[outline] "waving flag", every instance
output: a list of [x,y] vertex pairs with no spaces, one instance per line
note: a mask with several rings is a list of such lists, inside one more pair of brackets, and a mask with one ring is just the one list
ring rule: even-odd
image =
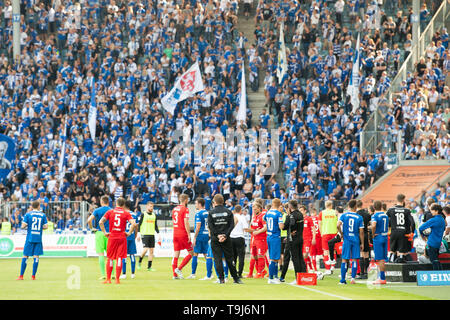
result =
[[244,61],[242,62],[241,81],[241,88],[239,106],[238,112],[236,117],[237,121],[244,121],[245,123],[247,110],[246,91],[246,85],[245,74]]
[[284,23],[280,23],[280,37],[279,41],[278,60],[277,72],[278,82],[279,84],[283,82],[284,78],[287,74],[287,66],[286,49],[284,39]]
[[197,92],[204,90],[204,87],[199,67],[198,62],[195,62],[176,82],[174,86],[168,94],[161,99],[162,107],[173,115],[176,107],[177,103],[186,99],[192,96]]
[[66,142],[67,124],[67,117],[64,122],[64,130],[61,135],[62,146],[61,149],[59,163],[58,167],[59,171],[59,174],[60,186],[62,185],[62,181],[64,177],[65,173],[64,163],[65,155]]
[[95,143],[96,127],[97,112],[96,99],[96,87],[95,80],[94,80],[92,85],[91,92],[91,102],[89,110],[88,120],[88,124],[91,136],[91,138]]
[[352,110],[353,114],[359,106],[359,90],[360,78],[359,74],[360,60],[360,34],[358,34],[357,42],[356,47],[355,54],[353,60],[353,66],[350,79],[349,84],[347,88],[347,95],[350,96],[350,101],[353,107]]
[[13,139],[6,135],[0,134],[0,182],[2,182],[10,173],[14,168],[14,163],[16,152],[16,144]]

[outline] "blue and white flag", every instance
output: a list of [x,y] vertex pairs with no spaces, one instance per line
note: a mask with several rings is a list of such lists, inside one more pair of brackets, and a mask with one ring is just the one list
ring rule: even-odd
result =
[[284,78],[287,74],[287,65],[286,50],[284,38],[284,23],[280,23],[280,36],[279,40],[278,59],[277,74],[278,80],[279,85],[283,82]]
[[236,117],[237,121],[243,121],[245,122],[247,114],[247,101],[246,87],[245,72],[244,61],[242,61],[241,80],[241,89],[240,94],[239,107],[238,112]]
[[359,74],[360,62],[360,34],[358,33],[357,43],[353,59],[353,65],[349,82],[347,89],[347,95],[350,96],[350,101],[352,105],[352,111],[354,114],[359,106],[359,92],[360,78]]
[[15,144],[14,140],[7,136],[0,133],[0,181],[3,182],[13,168],[14,167],[15,153]]
[[91,100],[88,117],[88,124],[92,140],[95,144],[96,126],[97,115],[96,96],[96,84],[94,79],[93,82],[91,89]]
[[173,115],[176,107],[177,103],[191,97],[196,93],[204,90],[204,87],[199,66],[198,62],[195,62],[176,82],[173,87],[168,94],[161,99],[161,101],[163,108]]
[[64,121],[64,127],[63,131],[61,135],[61,141],[62,145],[60,153],[60,157],[58,167],[59,175],[60,187],[62,184],[62,182],[65,175],[64,159],[65,159],[66,140],[67,126],[67,117]]

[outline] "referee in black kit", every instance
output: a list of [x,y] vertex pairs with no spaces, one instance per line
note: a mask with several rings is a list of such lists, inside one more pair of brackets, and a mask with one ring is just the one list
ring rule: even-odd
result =
[[224,206],[224,199],[222,195],[218,194],[213,197],[213,204],[214,208],[209,211],[208,218],[208,226],[210,233],[211,243],[211,247],[219,279],[219,283],[221,284],[225,283],[224,278],[224,273],[222,257],[224,257],[229,268],[230,273],[234,280],[234,283],[240,284],[244,283],[239,279],[233,259],[233,249],[230,234],[234,227],[234,216],[232,212]]
[[287,213],[284,225],[284,229],[287,230],[287,241],[284,254],[283,266],[280,277],[280,281],[283,282],[288,269],[290,259],[292,258],[295,274],[302,272],[306,272],[306,266],[303,259],[302,248],[303,250],[303,244],[304,212],[306,215],[306,206],[300,206],[301,211],[298,210],[298,204],[296,200],[290,200],[288,203]]

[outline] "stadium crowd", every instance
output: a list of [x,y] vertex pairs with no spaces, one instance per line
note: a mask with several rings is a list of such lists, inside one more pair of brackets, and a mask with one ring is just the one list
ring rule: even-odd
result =
[[[375,2],[338,0],[333,4],[323,1],[300,3],[284,1],[259,2],[256,9],[255,39],[247,39],[237,29],[238,1],[180,1],[176,3],[144,0],[137,2],[107,0],[78,3],[62,0],[21,2],[21,62],[13,64],[11,2],[5,0],[0,33],[0,81],[1,109],[0,132],[14,138],[17,147],[15,168],[0,187],[2,200],[32,201],[39,198],[45,201],[84,200],[97,205],[101,196],[107,194],[113,199],[127,195],[135,205],[151,202],[177,202],[179,193],[187,193],[191,200],[200,195],[207,199],[221,192],[229,204],[245,205],[254,197],[290,199],[297,198],[308,204],[315,200],[349,200],[358,196],[387,170],[386,154],[378,149],[374,155],[360,154],[359,137],[365,122],[381,100],[411,46],[410,8],[401,2],[379,5]],[[445,130],[448,122],[448,87],[444,88],[442,80],[449,74],[448,35],[445,30],[437,35],[424,67],[418,63],[418,70],[407,82],[399,103],[395,100],[388,125],[391,132],[404,130],[408,157],[448,158],[448,134]],[[257,91],[260,84],[264,85],[268,109],[255,129],[268,129],[269,114],[275,117],[280,138],[279,152],[286,186],[279,184],[272,173],[264,175],[263,169],[271,159],[267,152],[258,152],[250,140],[246,150],[256,157],[242,157],[229,163],[218,163],[221,153],[231,151],[220,145],[220,136],[213,133],[216,128],[224,137],[228,128],[237,131],[251,127],[251,109],[247,109],[247,123],[236,123],[235,114],[240,101],[241,62],[246,58],[251,90]],[[195,61],[199,61],[204,77],[205,90],[179,104],[173,116],[163,109],[160,101],[183,72]],[[359,108],[354,112],[346,95],[357,32],[361,32],[362,64]],[[285,21],[285,38],[288,48],[288,76],[280,86],[276,78],[278,30],[280,21]],[[182,132],[182,141],[204,144],[205,154],[200,161],[190,149],[179,152],[178,160],[171,153],[179,142],[174,134],[176,129]],[[93,85],[98,112],[95,142],[91,138],[87,122]],[[65,174],[61,181],[58,166],[61,153],[62,137],[66,137]],[[425,4],[420,19],[425,24],[430,15]],[[413,126],[411,140],[407,140],[408,123]],[[427,128],[433,129],[435,137],[430,139]],[[244,42],[249,42],[250,48],[245,52]],[[189,158],[198,161],[193,166]],[[343,17],[348,13],[350,22]]]
[[[290,10],[284,12],[277,2],[260,7],[257,22],[263,21],[263,30],[257,26],[255,38],[259,45],[260,53],[266,60],[266,70],[265,89],[268,106],[277,117],[281,138],[281,154],[285,156],[285,179],[289,193],[308,200],[341,199],[349,200],[359,195],[386,171],[388,160],[386,153],[379,150],[373,155],[360,155],[359,142],[361,131],[370,115],[381,104],[388,105],[386,127],[377,129],[386,131],[382,149],[396,153],[393,147],[396,142],[398,130],[404,131],[405,148],[415,148],[416,144],[425,140],[420,135],[432,126],[437,140],[429,144],[422,143],[426,156],[419,159],[448,159],[448,108],[448,88],[443,87],[448,74],[448,34],[445,29],[435,34],[432,50],[426,52],[430,56],[428,66],[433,72],[416,74],[408,79],[410,83],[434,82],[436,87],[433,92],[431,106],[426,99],[427,106],[420,108],[408,105],[420,101],[414,89],[409,91],[409,99],[396,99],[392,105],[388,103],[386,93],[399,67],[411,50],[411,29],[410,20],[411,10],[405,15],[402,10],[396,11],[395,16],[389,16],[374,2],[370,2],[365,10],[366,2],[358,3],[338,1],[334,4],[334,17],[328,5],[313,1],[309,9],[301,10],[297,16],[292,15]],[[277,37],[272,34],[279,21],[285,21],[286,42],[293,45],[287,53],[288,74],[280,86],[273,74],[278,60],[276,51]],[[352,67],[357,32],[362,34],[361,47],[361,64],[359,95],[360,107],[354,111],[346,94]],[[342,9],[350,15],[350,21],[355,25],[352,30],[342,24]],[[421,20],[426,21],[426,3],[421,10]],[[410,125],[405,125],[404,118],[409,118]]]

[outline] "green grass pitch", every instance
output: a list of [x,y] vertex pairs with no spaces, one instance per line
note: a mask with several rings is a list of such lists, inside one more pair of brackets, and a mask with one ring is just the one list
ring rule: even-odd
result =
[[[415,283],[389,284],[381,288],[370,286],[364,280],[352,285],[342,286],[338,285],[338,269],[332,276],[326,276],[324,280],[320,280],[316,286],[297,286],[286,284],[294,280],[294,272],[290,269],[285,283],[278,285],[267,285],[267,279],[243,279],[244,285],[233,284],[231,280],[222,286],[211,281],[201,281],[197,280],[206,276],[206,266],[203,258],[199,258],[196,279],[172,280],[171,258],[155,258],[153,264],[155,272],[146,271],[147,258],[144,258],[141,270],[136,270],[136,279],[130,279],[130,263],[127,259],[127,269],[128,277],[119,284],[103,284],[100,278],[98,258],[41,258],[35,282],[31,280],[32,259],[28,259],[28,265],[22,282],[16,280],[20,270],[20,259],[8,259],[0,260],[1,271],[0,278],[1,287],[0,294],[0,300],[20,300],[24,299],[39,300],[138,300],[323,300],[397,300],[450,299],[450,287],[417,287]],[[189,263],[183,270],[184,277],[190,275],[191,267]],[[248,271],[248,260],[245,267]]]

